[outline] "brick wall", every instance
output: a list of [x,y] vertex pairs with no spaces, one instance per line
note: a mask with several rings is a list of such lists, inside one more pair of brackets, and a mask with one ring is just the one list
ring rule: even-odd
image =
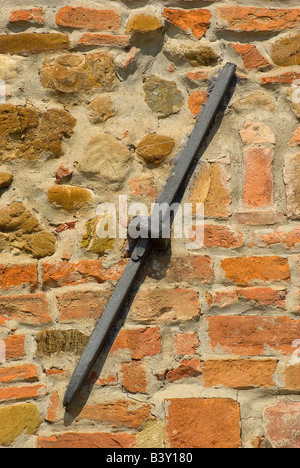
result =
[[[298,352],[300,344],[300,251],[300,152],[299,102],[300,58],[299,8],[296,1],[174,1],[103,1],[39,2],[2,0],[0,18],[0,74],[2,95],[0,109],[0,341],[4,355],[0,369],[0,445],[15,447],[256,447],[300,447],[300,366]],[[152,204],[171,169],[173,160],[195,123],[195,117],[206,101],[208,87],[228,60],[238,65],[238,83],[230,103],[182,201],[205,204],[204,245],[189,251],[183,238],[172,240],[172,252],[152,256],[140,281],[140,287],[114,344],[90,377],[75,406],[65,411],[62,404],[64,393],[78,359],[128,260],[124,239],[99,238],[96,232],[98,203],[109,202],[118,205],[119,195],[128,195],[128,202]]]

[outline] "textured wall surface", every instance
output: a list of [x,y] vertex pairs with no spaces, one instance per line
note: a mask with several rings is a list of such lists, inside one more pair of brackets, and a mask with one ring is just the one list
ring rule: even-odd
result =
[[[275,447],[300,447],[300,227],[300,60],[299,3],[295,1],[258,0],[226,1],[175,0],[57,1],[2,0],[0,16],[0,445],[11,447],[152,447]],[[237,84],[226,112],[218,118],[214,134],[184,196],[184,203],[205,203],[204,245],[190,250],[186,239],[173,238],[171,251],[152,255],[136,288],[137,294],[124,313],[117,339],[95,367],[81,395],[67,412],[62,405],[65,390],[80,355],[128,261],[125,240],[110,235],[100,239],[98,205],[107,201],[119,208],[119,196],[127,196],[128,205],[141,202],[150,208],[170,171],[175,157],[195,125],[195,117],[207,100],[208,90],[227,60],[237,64]],[[106,226],[110,225],[109,215],[104,216]]]

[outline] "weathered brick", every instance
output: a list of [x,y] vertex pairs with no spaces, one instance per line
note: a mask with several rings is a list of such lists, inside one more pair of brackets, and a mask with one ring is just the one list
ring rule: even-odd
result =
[[57,303],[59,311],[59,321],[65,323],[75,320],[90,318],[91,319],[98,319],[101,315],[105,308],[111,295],[111,291],[79,291],[76,290],[64,293],[57,294]]
[[57,411],[59,406],[60,398],[59,400],[59,395],[57,391],[54,391],[51,397],[51,402],[46,415],[45,420],[50,423],[54,423],[56,421],[57,415]]
[[147,393],[147,381],[146,374],[145,363],[138,361],[132,361],[130,362],[122,363],[121,369],[122,371],[122,381],[123,385],[126,390],[131,393]]
[[35,9],[27,10],[16,10],[12,11],[9,18],[9,22],[13,24],[20,23],[28,23],[33,24],[44,25],[45,21],[44,14],[44,10],[41,8],[33,8]]
[[229,6],[223,6],[217,9],[217,12],[226,23],[226,29],[238,32],[265,32],[280,31],[291,28],[294,28],[298,25],[300,17],[300,9],[282,9],[278,8],[274,9],[254,7],[248,7],[238,6],[238,7],[227,5]]
[[242,140],[244,144],[250,145],[255,144],[260,144],[267,143],[274,144],[276,143],[275,136],[270,126],[263,122],[257,121],[247,121],[244,127],[240,131],[240,135]]
[[272,168],[272,164],[274,156],[274,150],[270,148],[256,147],[252,147],[244,150],[245,169],[243,191],[243,198],[244,204],[248,207],[260,207],[272,205],[274,194]]
[[5,357],[6,361],[22,359],[25,355],[25,335],[9,335],[8,337],[4,339],[5,349]]
[[33,382],[38,380],[37,367],[34,365],[24,364],[19,366],[0,368],[0,382],[4,383],[8,383],[14,381],[22,381]]
[[209,96],[207,92],[205,91],[203,92],[199,91],[195,91],[190,94],[188,101],[188,104],[189,108],[193,115],[197,116],[199,114],[203,107],[207,102]]
[[171,448],[237,448],[241,446],[239,419],[240,419],[240,413],[238,403],[231,399],[211,398],[204,399],[200,398],[176,398],[165,401],[167,410],[166,447]]
[[56,22],[58,26],[70,28],[94,30],[117,30],[120,25],[120,18],[118,14],[113,10],[108,10],[104,9],[102,10],[79,7],[66,6],[61,9],[58,13],[56,17]]
[[195,354],[197,349],[200,345],[198,337],[196,332],[188,332],[186,333],[182,333],[175,335],[174,339],[175,343],[175,353],[178,355],[191,355]]
[[170,8],[166,8],[163,10],[163,14],[167,19],[170,22],[181,29],[199,39],[204,36],[210,24],[211,17],[211,13],[209,10],[203,9],[185,10],[177,8],[176,9]]
[[0,388],[0,402],[6,401],[19,400],[25,400],[42,396],[46,395],[47,391],[45,385],[29,385],[25,386],[13,387]]
[[31,290],[36,289],[38,284],[37,271],[37,266],[33,264],[26,265],[11,265],[13,266],[0,265],[0,288],[6,290],[11,289],[9,288],[13,287],[21,286],[29,284]]
[[248,302],[251,304],[255,304],[255,306],[270,306],[277,307],[285,309],[287,308],[286,300],[287,294],[287,290],[283,288],[259,287],[254,288],[246,288],[230,290],[219,291],[215,291],[212,296],[211,304],[210,305],[214,307],[224,308],[233,304],[242,303],[243,301]]
[[287,214],[289,218],[296,219],[300,219],[300,157],[300,153],[296,154],[289,154],[284,157],[284,180],[286,188],[287,208]]
[[290,365],[285,369],[283,373],[284,383],[284,388],[288,390],[294,390],[299,391],[300,387],[300,363],[294,365]]
[[70,43],[68,35],[57,33],[17,33],[19,34],[0,35],[0,54],[17,54],[40,53],[65,49],[70,49]]
[[207,256],[188,255],[183,257],[178,257],[172,256],[171,260],[167,257],[161,257],[149,264],[148,271],[149,276],[158,279],[165,277],[171,282],[181,283],[183,278],[187,281],[193,283],[210,283],[214,277],[213,261],[211,257]]
[[97,403],[89,405],[85,405],[76,417],[76,420],[90,420],[96,422],[107,423],[114,427],[124,426],[130,428],[140,428],[144,422],[151,418],[151,406],[146,403],[135,402],[132,400],[129,401],[122,399],[108,403]]
[[290,146],[293,147],[300,146],[300,125],[295,131],[294,135],[293,136],[293,137],[290,142]]
[[279,227],[274,230],[271,230],[255,231],[251,240],[250,246],[252,247],[257,246],[261,247],[266,246],[280,245],[289,249],[296,247],[300,244],[300,227],[286,226],[282,226],[284,227]]
[[137,360],[147,356],[154,356],[158,354],[161,350],[161,342],[160,331],[158,327],[146,327],[148,328],[127,329],[129,330],[124,329],[119,332],[118,336],[113,345],[111,349],[111,353],[116,353],[120,350],[130,350],[132,359]]
[[241,55],[245,69],[248,70],[264,69],[271,66],[270,62],[260,53],[255,45],[251,44],[238,44],[230,43],[231,47],[239,54]]
[[216,247],[229,248],[231,249],[241,247],[244,245],[244,234],[238,230],[235,226],[216,225],[212,225],[204,224],[204,247],[209,248]]
[[290,271],[288,262],[286,258],[275,256],[269,256],[267,257],[238,257],[225,259],[221,262],[221,266],[225,274],[225,279],[240,285],[246,285],[258,282],[283,281],[288,282],[290,281]]
[[93,280],[99,283],[112,280],[118,280],[121,276],[128,262],[128,259],[124,259],[114,266],[107,269],[103,267],[103,260],[83,260],[77,263],[70,263],[66,261],[62,261],[54,263],[43,263],[43,285],[44,289],[56,288],[57,287],[74,285],[87,283],[89,280]]
[[223,386],[231,388],[242,389],[261,387],[275,387],[274,376],[277,364],[277,360],[243,360],[231,359],[229,360],[208,360],[203,363],[203,374],[205,387]]
[[300,335],[300,321],[284,317],[260,316],[256,315],[254,316],[219,316],[207,318],[208,326],[208,331],[211,345],[214,351],[218,350],[224,353],[230,353],[243,356],[268,355],[280,354],[285,355],[292,355],[294,349],[292,344]]
[[261,83],[265,85],[280,84],[287,84],[292,85],[295,80],[299,80],[300,78],[300,73],[294,72],[279,73],[281,72],[277,73],[278,74],[267,76],[263,76],[261,79]]
[[175,382],[183,379],[184,378],[188,378],[197,377],[202,374],[202,364],[200,360],[196,358],[191,359],[185,359],[179,362],[178,366],[172,369],[168,370],[164,373],[164,377],[170,382]]
[[134,434],[118,433],[95,433],[70,432],[64,433],[47,437],[43,436],[39,436],[37,446],[37,448],[79,448],[102,448],[109,449],[132,448],[136,446],[136,437]]
[[88,46],[118,47],[125,48],[129,47],[130,43],[130,36],[126,35],[107,34],[101,33],[103,34],[89,33],[84,33],[79,40],[79,44],[82,44]]
[[146,291],[140,291],[137,295],[132,305],[133,315],[133,320],[138,322],[153,323],[161,323],[163,322],[174,323],[181,321],[196,319],[200,314],[199,296],[197,292],[193,290],[183,289],[154,289]]
[[284,399],[279,399],[274,403],[263,409],[263,420],[267,438],[271,444],[272,448],[300,448],[299,426],[300,410],[300,402],[291,402],[286,398]]
[[17,320],[22,323],[35,324],[47,323],[51,322],[51,317],[49,313],[49,305],[44,294],[30,294],[32,295],[9,296],[0,296],[0,325],[10,320]]

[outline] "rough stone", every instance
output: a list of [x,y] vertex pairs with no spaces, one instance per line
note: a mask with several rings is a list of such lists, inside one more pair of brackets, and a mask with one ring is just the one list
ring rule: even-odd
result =
[[143,34],[150,32],[159,31],[163,31],[163,26],[160,20],[156,16],[149,14],[141,13],[143,14],[136,14],[129,18],[126,29],[126,33]]
[[130,152],[123,143],[117,140],[114,136],[104,133],[98,135],[90,140],[85,150],[83,158],[80,160],[77,169],[89,179],[96,181],[99,186],[104,187],[108,187],[113,189],[117,189],[121,187],[130,171],[132,156]]
[[[85,248],[89,251],[99,254],[100,256],[104,254],[107,250],[113,250],[114,246],[114,236],[108,232],[106,237],[98,237],[97,232],[98,222],[105,224],[104,228],[107,227],[107,230],[111,224],[110,214],[109,216],[97,217],[90,220],[86,223],[86,233],[83,237],[81,243],[81,247]],[[107,218],[107,223],[104,222]]]
[[77,355],[81,355],[88,341],[89,337],[84,335],[78,330],[71,329],[69,330],[44,330],[38,333],[35,338],[37,345],[36,355],[41,357],[55,355],[61,353],[71,353]]
[[184,100],[182,92],[178,88],[175,82],[165,80],[157,76],[151,76],[146,79],[144,86],[145,95],[145,99],[147,104],[154,113],[156,113],[159,118],[163,118],[168,116],[179,112],[183,104]]
[[273,61],[276,65],[283,66],[287,66],[300,65],[300,33],[295,36],[286,37],[274,43],[271,48],[271,57]]
[[76,123],[76,119],[71,116],[67,111],[56,109],[51,109],[42,113],[32,107],[26,106],[15,106],[11,104],[2,104],[0,107],[0,161],[9,161],[16,159],[33,160],[39,158],[42,153],[52,153],[55,157],[59,157],[63,155],[62,142],[64,138],[70,138]]
[[70,49],[70,43],[68,35],[57,33],[48,33],[44,34],[38,33],[17,33],[19,34],[0,35],[0,54],[17,54],[21,55],[31,53],[41,53],[65,49]]
[[12,80],[17,77],[18,73],[18,62],[19,61],[14,58],[4,55],[0,55],[0,79],[6,82]]
[[112,55],[108,52],[93,52],[87,55],[75,54],[65,54],[55,59],[45,59],[40,75],[42,84],[45,88],[66,93],[71,93],[79,91],[87,91],[96,88],[108,91],[113,89],[117,83],[114,61]]
[[9,187],[13,180],[13,178],[12,174],[8,173],[1,172],[0,175],[0,189],[4,189]]
[[156,166],[160,164],[173,150],[175,145],[174,139],[169,137],[160,135],[151,134],[144,137],[137,147],[136,152],[140,156],[148,163],[154,164]]
[[90,202],[93,198],[92,192],[85,188],[63,185],[58,186],[54,186],[49,188],[48,193],[48,199],[51,204],[62,208],[67,211],[72,211],[77,210],[82,208]]
[[300,153],[296,154],[289,154],[285,156],[284,161],[284,179],[286,187],[287,207],[287,213],[290,218],[295,219],[300,219]]
[[216,65],[218,61],[218,57],[215,53],[211,47],[205,46],[196,42],[192,41],[179,42],[178,40],[170,39],[164,44],[163,51],[167,58],[173,62],[177,63],[181,63],[188,62],[192,66],[196,67],[201,66],[212,66]]
[[0,407],[0,446],[10,445],[24,430],[28,434],[35,434],[42,422],[39,412],[36,405],[32,403],[27,403],[15,405]]
[[22,203],[16,202],[0,208],[0,243],[3,250],[11,251],[15,248],[22,252],[31,254],[35,258],[42,258],[55,253],[55,248],[56,240],[53,234],[44,230],[37,220],[25,207]]
[[103,95],[96,98],[89,104],[88,109],[90,121],[91,123],[96,124],[103,123],[115,115],[115,110],[110,95]]

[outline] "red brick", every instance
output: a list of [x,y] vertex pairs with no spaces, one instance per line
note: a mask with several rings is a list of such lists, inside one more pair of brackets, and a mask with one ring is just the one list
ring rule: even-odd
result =
[[266,436],[271,444],[272,448],[300,448],[299,422],[300,420],[300,402],[292,402],[287,399],[280,399],[263,410],[263,414],[264,426],[266,430]]
[[182,360],[179,364],[179,366],[173,369],[167,371],[166,375],[166,379],[170,382],[174,382],[186,378],[197,377],[202,374],[202,362],[198,359],[194,358],[192,359],[188,359]]
[[260,207],[273,205],[273,185],[272,164],[274,156],[274,150],[270,148],[256,147],[252,147],[244,150],[244,156],[245,168],[243,192],[243,198],[244,204],[248,207]]
[[290,281],[290,271],[288,262],[286,258],[275,256],[270,256],[266,257],[243,257],[229,258],[225,259],[221,262],[221,266],[225,273],[225,279],[240,285],[246,285],[258,282],[283,281],[288,282]]
[[122,382],[125,390],[131,393],[147,393],[147,383],[145,365],[142,361],[133,361],[131,362],[122,363],[121,370],[122,368]]
[[36,398],[40,396],[43,396],[47,394],[45,385],[28,385],[26,386],[14,387],[0,388],[0,401],[23,400],[31,399],[32,398]]
[[49,408],[48,409],[47,414],[45,418],[46,421],[50,423],[54,423],[56,420],[57,416],[57,412],[60,400],[59,399],[59,395],[57,391],[54,391],[51,397],[51,403]]
[[140,428],[144,422],[151,418],[151,407],[149,404],[145,403],[136,402],[132,400],[128,401],[124,400],[119,400],[108,403],[97,403],[89,405],[85,405],[77,415],[75,420],[87,420],[104,423],[108,423],[113,427],[120,427],[124,426],[130,428]]
[[204,36],[210,24],[211,14],[210,10],[203,9],[185,10],[181,9],[165,8],[163,14],[167,19],[170,22],[181,29],[191,34],[198,39]]
[[96,34],[86,33],[79,39],[79,43],[88,46],[100,46],[115,47],[119,47],[124,48],[129,47],[130,43],[130,36],[124,35],[102,34]]
[[66,323],[74,320],[89,319],[97,319],[100,317],[106,306],[112,293],[111,291],[79,291],[75,290],[64,293],[57,294],[57,303],[59,311],[59,322]]
[[136,446],[136,436],[132,434],[120,433],[94,433],[70,432],[51,436],[49,437],[39,436],[38,441],[37,448],[79,448],[100,448],[109,449],[132,448]]
[[240,429],[240,413],[238,403],[231,399],[213,398],[201,399],[203,398],[179,398],[165,401],[167,410],[166,443],[166,448],[237,448],[241,446]]
[[23,323],[30,324],[51,323],[51,317],[49,313],[49,306],[44,294],[30,294],[32,295],[9,296],[0,296],[0,325],[10,320],[17,320]]
[[12,11],[9,18],[9,22],[12,23],[29,23],[42,25],[45,23],[44,14],[44,10],[41,8],[33,8],[35,9],[27,10],[16,10]]
[[261,79],[261,83],[266,85],[271,84],[287,84],[292,85],[295,80],[299,80],[300,78],[300,73],[294,72],[288,72],[284,73],[280,73],[275,75],[267,76],[263,76]]
[[239,289],[228,291],[215,291],[212,297],[211,305],[215,307],[223,308],[242,301],[253,303],[257,306],[270,306],[279,307],[285,309],[287,308],[286,302],[287,290],[282,288],[276,289],[269,287],[258,287],[256,288],[247,288]]
[[152,289],[147,291],[140,291],[135,298],[132,306],[133,312],[133,320],[138,322],[153,323],[157,323],[168,322],[169,324],[183,321],[195,319],[200,316],[199,294],[196,291],[187,289]]
[[0,368],[0,382],[8,383],[14,381],[25,381],[29,382],[38,381],[37,369],[36,365],[24,364],[19,366]]
[[25,335],[9,335],[8,337],[4,339],[5,347],[5,357],[6,361],[13,360],[17,360],[23,358],[25,355]]
[[215,247],[228,248],[236,248],[244,246],[244,234],[236,229],[237,228],[233,226],[215,225],[210,225],[206,224],[204,227],[204,247],[209,248]]
[[182,333],[175,335],[175,353],[178,355],[192,355],[196,353],[196,351],[200,344],[198,338],[197,333],[195,332],[192,332],[188,333]]
[[299,24],[300,16],[300,9],[280,9],[278,8],[274,9],[254,7],[230,6],[223,6],[217,9],[217,13],[226,21],[226,29],[238,32],[267,32],[280,31],[291,28],[295,28]]
[[288,317],[266,316],[259,316],[217,316],[207,318],[208,326],[208,332],[211,345],[214,351],[239,355],[244,356],[274,355],[272,354],[292,355],[294,349],[292,345],[293,341],[299,338],[300,334],[300,320],[293,320]]
[[146,328],[141,328],[128,330],[124,329],[120,331],[118,336],[111,349],[111,353],[115,353],[120,350],[129,349],[131,353],[131,358],[137,360],[147,356],[154,356],[158,354],[161,350],[161,343],[160,332],[158,327],[148,327]]
[[205,387],[223,386],[238,389],[243,389],[259,387],[267,388],[275,386],[274,379],[274,375],[277,364],[277,360],[237,360],[231,359],[229,360],[208,360],[204,362],[203,369],[204,383]]
[[36,289],[38,284],[37,270],[37,266],[33,264],[29,264],[27,265],[14,265],[10,266],[0,265],[0,288],[6,290],[10,289],[11,287],[15,287],[25,285],[29,285],[32,290]]
[[270,62],[258,51],[255,45],[249,44],[234,44],[232,43],[230,44],[237,53],[241,55],[245,69],[248,70],[254,70],[264,68],[270,66]]
[[104,9],[102,10],[79,7],[66,6],[61,9],[58,13],[56,17],[56,22],[58,26],[66,27],[70,28],[94,30],[117,30],[120,25],[120,18],[118,14],[113,10],[108,10]]
[[128,262],[128,259],[123,259],[116,265],[107,269],[102,266],[102,259],[98,260],[83,260],[77,263],[70,263],[66,261],[62,261],[54,263],[43,263],[43,285],[44,289],[49,289],[63,286],[67,286],[87,283],[89,280],[93,280],[99,283],[112,280],[119,280]]

